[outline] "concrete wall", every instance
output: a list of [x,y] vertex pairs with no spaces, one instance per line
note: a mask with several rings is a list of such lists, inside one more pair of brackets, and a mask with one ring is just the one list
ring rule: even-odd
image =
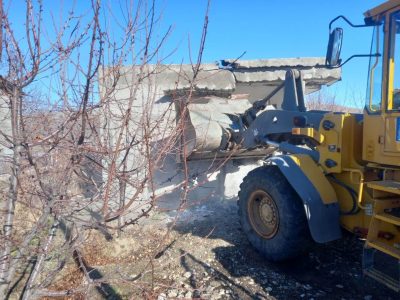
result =
[[8,97],[0,91],[0,131],[1,129],[0,136],[0,181],[3,181],[3,183],[8,182],[8,177],[10,173],[10,163],[12,159],[12,152],[10,148],[10,144],[7,140],[7,137],[11,138],[11,127],[10,110]]

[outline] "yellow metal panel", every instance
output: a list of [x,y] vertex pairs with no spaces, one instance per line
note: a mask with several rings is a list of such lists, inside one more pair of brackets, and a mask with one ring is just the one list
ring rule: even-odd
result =
[[343,127],[341,134],[341,146],[340,150],[342,162],[342,168],[354,168],[358,169],[362,160],[361,156],[362,150],[362,122],[358,121],[355,115],[347,114],[343,116],[343,121],[342,125]]
[[300,168],[308,179],[312,182],[314,186],[317,190],[320,195],[322,200],[324,204],[329,204],[337,202],[337,197],[335,192],[330,182],[326,178],[323,172],[315,162],[307,155],[302,155],[292,155],[290,156],[293,160]]
[[[344,131],[343,126],[344,114],[339,114],[329,113],[324,116],[320,126],[319,131],[324,137],[323,143],[317,147],[320,154],[320,163],[326,172],[331,173],[337,173],[341,172],[342,156],[342,135]],[[331,121],[334,125],[333,129],[325,130],[322,125],[324,121]],[[326,164],[327,159],[335,162],[336,166],[328,168]],[[347,143],[351,143],[351,141],[346,141]]]
[[393,109],[393,104],[394,86],[394,60],[392,56],[389,61],[389,74],[388,81],[389,85],[388,86],[387,109],[389,110]]
[[380,143],[380,136],[384,137],[384,118],[381,114],[377,115],[370,115],[366,112],[364,112],[364,117],[363,140],[363,159],[366,161],[380,163],[381,154],[383,150],[383,144]]
[[[361,120],[356,118],[356,116],[351,114],[347,114],[327,113],[322,121],[318,132],[324,137],[322,143],[317,147],[320,154],[319,162],[327,173],[338,173],[342,172],[343,168],[358,168],[362,161],[361,152],[362,154],[362,130],[363,126]],[[329,121],[333,123],[334,127],[327,130],[323,128],[324,121]],[[333,167],[329,167],[325,164],[327,160],[335,161],[337,165]]]
[[393,0],[380,4],[380,5],[365,12],[364,15],[366,17],[374,17],[382,14],[389,10],[396,8],[398,6],[400,6],[400,0]]
[[373,115],[369,115],[366,111],[364,114],[363,143],[363,158],[365,161],[392,166],[400,166],[400,142],[396,142],[396,118],[400,117],[399,113]]

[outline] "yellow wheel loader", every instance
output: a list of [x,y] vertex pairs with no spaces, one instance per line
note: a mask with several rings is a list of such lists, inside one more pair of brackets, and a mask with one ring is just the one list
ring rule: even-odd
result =
[[[247,149],[264,148],[272,149],[265,161],[265,165],[249,172],[242,182],[238,200],[240,220],[244,231],[252,245],[268,259],[278,261],[292,258],[308,250],[314,242],[324,243],[341,238],[343,228],[365,239],[363,258],[363,273],[395,290],[400,291],[400,84],[400,0],[392,0],[365,12],[365,24],[355,25],[341,15],[331,22],[326,64],[328,68],[338,68],[354,57],[369,57],[367,100],[363,114],[340,113],[321,111],[306,111],[304,100],[302,73],[296,70],[287,71],[285,81],[267,97],[254,103],[252,107],[238,116],[229,116],[235,125],[227,132],[226,147],[237,144]],[[373,32],[372,43],[369,54],[354,55],[343,62],[340,57],[343,28],[331,28],[337,19],[342,19],[353,27],[371,27]],[[284,90],[283,101],[272,110],[264,110],[269,101],[280,89]],[[395,270],[389,272],[387,267],[382,267],[382,258],[395,261],[389,265]]]

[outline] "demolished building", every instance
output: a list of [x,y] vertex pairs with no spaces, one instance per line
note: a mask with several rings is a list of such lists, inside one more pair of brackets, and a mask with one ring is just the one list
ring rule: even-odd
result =
[[[286,59],[246,60],[224,60],[219,64],[203,64],[199,67],[190,65],[155,65],[114,67],[104,68],[100,80],[100,87],[103,109],[107,112],[104,116],[102,131],[107,133],[107,141],[111,147],[122,136],[113,133],[119,121],[123,118],[129,103],[132,104],[132,117],[138,122],[131,122],[129,131],[134,134],[144,134],[140,128],[144,123],[143,115],[147,116],[147,120],[157,120],[160,144],[170,134],[177,131],[177,124],[184,124],[183,132],[184,138],[177,139],[176,146],[156,169],[152,176],[157,194],[163,194],[161,201],[166,203],[176,198],[176,187],[183,179],[182,162],[187,163],[189,176],[200,187],[192,191],[191,198],[200,199],[209,196],[223,198],[236,196],[240,182],[249,171],[262,163],[262,158],[268,154],[269,149],[263,148],[240,147],[246,140],[246,136],[234,139],[236,134],[240,131],[239,116],[253,107],[257,106],[258,101],[267,99],[264,106],[254,113],[260,113],[264,110],[284,108],[288,110],[304,109],[304,99],[299,99],[298,107],[290,107],[285,101],[285,89],[284,82],[289,70],[296,70],[296,76],[301,76],[303,85],[296,88],[306,95],[319,90],[324,85],[330,85],[341,79],[341,69],[325,69],[325,58],[290,58]],[[135,169],[135,162],[145,158],[140,150],[129,153],[130,169]],[[277,125],[280,120],[274,119],[270,122]],[[253,136],[248,138],[254,138],[258,132],[252,132]],[[151,142],[157,144],[157,138]],[[225,163],[216,163],[221,159]],[[212,164],[219,166],[213,169]]]

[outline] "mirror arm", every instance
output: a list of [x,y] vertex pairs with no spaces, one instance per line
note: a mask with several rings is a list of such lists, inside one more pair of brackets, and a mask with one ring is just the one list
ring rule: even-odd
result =
[[342,15],[340,15],[335,18],[329,23],[329,32],[331,32],[331,28],[333,23],[339,19],[342,19],[352,27],[356,28],[365,27],[369,27],[377,25],[375,24],[364,24],[358,25],[354,24],[344,16]]
[[379,57],[382,55],[378,53],[374,53],[376,54],[359,54],[353,55],[351,56],[342,63],[336,66],[328,66],[328,68],[332,69],[336,68],[340,68],[341,67],[352,59],[358,57]]

